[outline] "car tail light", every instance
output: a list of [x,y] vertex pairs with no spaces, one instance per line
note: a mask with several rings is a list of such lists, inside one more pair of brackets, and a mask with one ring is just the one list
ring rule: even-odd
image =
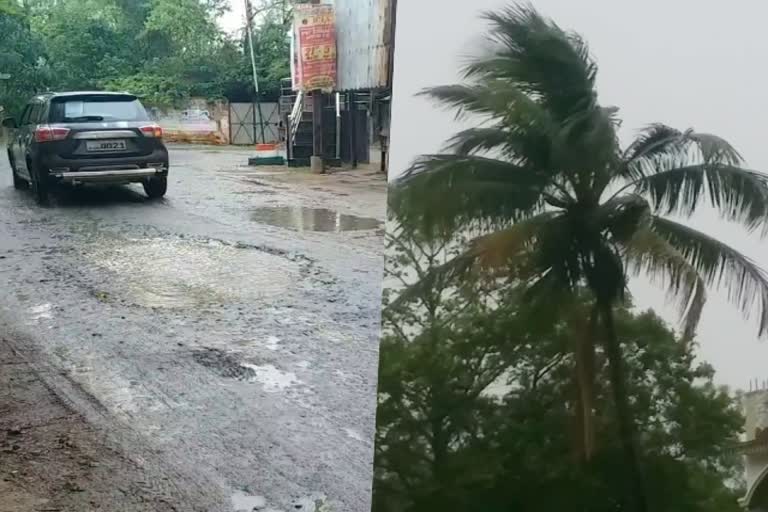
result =
[[37,142],[43,142],[56,141],[66,139],[70,131],[70,129],[62,127],[53,127],[45,125],[37,127],[34,132],[34,140]]
[[151,137],[162,138],[162,128],[157,125],[150,125],[148,126],[144,126],[140,128],[140,130],[144,136]]

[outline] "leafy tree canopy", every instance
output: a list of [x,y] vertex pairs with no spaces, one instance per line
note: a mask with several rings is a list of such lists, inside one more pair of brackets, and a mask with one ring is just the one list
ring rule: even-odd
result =
[[[217,24],[217,19],[228,7],[223,0],[27,0],[0,0],[0,27],[4,36],[0,46],[0,72],[12,74],[12,79],[0,83],[0,103],[10,112],[15,112],[34,93],[46,90],[64,90],[102,88],[131,91],[143,96],[148,103],[160,106],[170,106],[193,96],[215,99],[220,98],[249,101],[255,93],[244,31],[234,36],[223,32]],[[265,5],[254,25],[257,68],[263,96],[274,97],[279,93],[279,80],[289,75],[289,46],[286,37],[290,15],[285,2]]]

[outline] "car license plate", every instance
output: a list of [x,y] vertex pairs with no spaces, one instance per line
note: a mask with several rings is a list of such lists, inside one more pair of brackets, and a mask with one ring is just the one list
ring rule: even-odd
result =
[[86,147],[87,151],[92,152],[99,152],[122,151],[127,150],[126,141],[122,140],[99,140],[97,141],[86,141]]

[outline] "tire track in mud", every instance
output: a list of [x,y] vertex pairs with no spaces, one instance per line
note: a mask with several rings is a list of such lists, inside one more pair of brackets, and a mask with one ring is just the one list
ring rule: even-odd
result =
[[153,451],[144,449],[141,436],[125,425],[114,421],[106,407],[65,372],[45,363],[34,348],[35,342],[10,324],[6,318],[0,316],[0,328],[4,334],[0,342],[5,342],[11,349],[16,358],[34,372],[34,375],[60,404],[74,416],[81,416],[103,434],[106,448],[128,463],[140,468],[143,480],[127,483],[126,485],[141,485],[140,494],[167,505],[170,510],[189,510],[197,512],[222,512],[230,510],[220,505],[225,501],[225,496],[216,494],[220,483],[200,479],[199,475],[190,473],[172,464]]

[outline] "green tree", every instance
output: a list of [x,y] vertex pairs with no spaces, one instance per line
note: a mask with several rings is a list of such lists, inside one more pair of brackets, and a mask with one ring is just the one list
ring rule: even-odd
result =
[[184,60],[197,58],[215,50],[221,34],[216,24],[215,15],[206,3],[199,0],[153,0],[151,9],[144,26],[144,32],[141,36],[152,42],[156,49],[167,57],[173,57]]
[[21,11],[13,9],[10,13],[0,13],[0,32],[2,39],[0,46],[0,73],[10,74],[10,79],[0,80],[0,107],[5,115],[15,116],[19,114],[25,102],[29,96],[44,89],[51,79],[50,73],[43,58],[44,52],[42,41],[30,28],[28,21]]
[[[280,94],[281,80],[290,76],[290,44],[288,38],[291,20],[290,11],[283,8],[282,4],[275,3],[264,6],[260,9],[256,9],[259,15],[255,17],[253,31],[253,39],[256,68],[261,94],[268,98],[277,98]],[[236,66],[229,66],[223,73],[223,89],[227,91],[229,95],[240,98],[251,98],[254,94],[253,80],[247,36],[245,32],[239,42],[240,54],[240,63]]]
[[104,0],[65,0],[53,4],[33,17],[33,26],[36,32],[40,34],[44,40],[46,57],[53,74],[56,78],[55,87],[60,90],[89,89],[98,88],[101,81],[108,77],[129,73],[141,63],[141,57],[135,36],[130,33],[130,24],[126,24],[125,13],[115,3]]
[[[582,334],[570,318],[531,305],[525,298],[525,289],[479,279],[452,279],[429,272],[460,255],[463,240],[448,244],[407,234],[390,238],[387,250],[387,294],[380,354],[373,512],[416,512],[476,510],[491,512],[558,510],[609,512],[629,510],[619,470],[625,463],[620,441],[614,435],[617,419],[607,383],[610,370],[604,350],[596,348],[595,427],[606,442],[587,464],[573,465],[573,437],[579,435],[577,396],[571,383],[577,365],[571,346]],[[738,439],[743,419],[727,390],[714,386],[711,366],[694,363],[693,343],[685,344],[652,312],[632,313],[627,302],[615,307],[616,332],[625,349],[628,395],[637,408],[647,480],[649,504],[657,512],[737,512],[737,491],[723,484],[740,476],[739,460],[726,449]],[[435,279],[414,294],[398,292],[431,275]],[[588,311],[594,302],[586,292],[577,298]]]
[[21,12],[21,8],[16,0],[0,0],[0,15],[16,15]]
[[[229,98],[242,101],[251,99],[254,94],[249,60],[242,40],[228,36],[217,25],[217,18],[228,8],[225,0],[26,0],[22,3],[6,0],[0,6],[3,23],[9,26],[0,42],[0,61],[5,67],[4,71],[20,78],[12,84],[5,84],[3,101],[7,109],[14,110],[34,93],[47,88],[52,90],[95,89],[127,90],[143,96],[146,103],[161,106],[177,106],[192,96],[214,99]],[[287,25],[286,8],[281,3],[260,5],[260,16],[254,32],[261,89],[269,96],[279,95],[279,80],[289,73],[289,51],[286,38]],[[33,69],[39,77],[33,80],[28,76]]]
[[255,29],[254,34],[254,51],[257,58],[257,71],[264,84],[263,90],[272,92],[272,94],[279,93],[280,81],[285,78],[290,77],[290,45],[287,34],[290,27],[291,18],[282,9],[268,11]]
[[[431,88],[425,93],[463,114],[469,113],[483,117],[484,125],[457,133],[445,154],[423,156],[399,181],[390,197],[402,224],[435,236],[461,226],[486,228],[467,251],[439,271],[454,272],[477,269],[523,283],[531,300],[544,301],[550,309],[571,301],[575,291],[585,285],[596,301],[593,326],[602,325],[603,349],[610,362],[609,375],[636,511],[648,511],[636,442],[636,431],[627,397],[625,359],[616,330],[613,307],[623,299],[628,272],[635,271],[663,279],[665,287],[678,302],[684,321],[684,339],[691,340],[703,306],[706,285],[724,286],[733,302],[744,311],[760,310],[759,334],[768,331],[768,282],[763,271],[742,254],[714,238],[669,218],[671,214],[690,216],[707,200],[726,218],[751,230],[766,227],[768,216],[768,184],[764,175],[742,168],[741,156],[726,142],[717,136],[655,124],[642,131],[626,149],[619,146],[617,109],[600,105],[595,87],[597,68],[582,37],[563,30],[530,7],[515,6],[485,15],[490,22],[494,50],[465,67],[466,84]],[[592,415],[591,403],[583,403],[586,418]],[[594,346],[576,353],[595,354]],[[594,362],[583,362],[584,368],[595,368]]]

